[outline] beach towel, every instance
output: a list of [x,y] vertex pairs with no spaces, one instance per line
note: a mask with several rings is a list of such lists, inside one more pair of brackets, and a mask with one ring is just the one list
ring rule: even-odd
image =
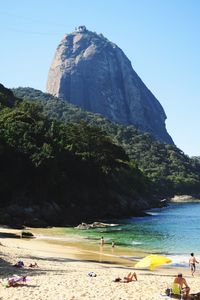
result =
[[7,281],[7,287],[15,286],[16,285],[20,283],[25,283],[27,282],[27,278],[26,277],[28,276],[19,276],[14,274],[13,276],[8,278]]

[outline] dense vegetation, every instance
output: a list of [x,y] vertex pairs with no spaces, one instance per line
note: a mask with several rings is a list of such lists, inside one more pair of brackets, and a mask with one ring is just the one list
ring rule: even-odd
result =
[[[129,158],[124,149],[118,144],[99,127],[88,125],[80,119],[75,122],[62,122],[57,120],[58,109],[53,116],[53,105],[59,105],[59,100],[51,98],[43,93],[43,97],[48,97],[45,101],[41,98],[39,102],[26,100],[33,98],[27,92],[25,100],[21,101],[22,95],[17,98],[8,90],[0,86],[0,205],[1,209],[0,218],[2,223],[23,223],[27,225],[60,225],[79,222],[90,219],[116,217],[136,214],[143,209],[152,205],[152,199],[153,187],[148,179]],[[64,115],[64,103],[60,102],[60,114]],[[47,114],[48,108],[52,113],[51,119]],[[76,111],[78,108],[70,107]]]
[[169,196],[175,194],[182,194],[186,193],[193,194],[200,194],[200,162],[198,158],[190,158],[175,146],[161,143],[157,141],[148,133],[142,134],[133,126],[126,127],[118,124],[114,124],[97,114],[86,112],[75,106],[60,100],[52,96],[30,88],[19,88],[14,90],[15,95],[20,98],[34,100],[39,100],[43,107],[44,113],[51,118],[67,123],[71,122],[75,123],[83,120],[88,124],[92,126],[97,126],[109,135],[118,145],[122,146],[128,155],[130,160],[136,164],[146,177],[147,176],[154,186],[154,193],[159,196]]
[[172,145],[162,144],[154,139],[150,134],[142,134],[133,126],[126,127],[118,124],[114,124],[100,115],[86,112],[75,106],[60,100],[52,96],[30,88],[19,88],[14,90],[15,97],[11,91],[0,85],[0,215],[1,223],[23,224],[37,226],[74,224],[81,221],[136,215],[146,208],[158,205],[161,198],[175,194],[200,194],[200,163],[199,158],[190,158],[179,149]]

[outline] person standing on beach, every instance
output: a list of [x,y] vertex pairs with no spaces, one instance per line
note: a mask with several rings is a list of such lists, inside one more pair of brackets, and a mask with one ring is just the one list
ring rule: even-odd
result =
[[105,238],[101,237],[100,244],[100,246],[104,246],[104,239]]
[[194,276],[194,274],[196,270],[196,263],[199,264],[199,263],[196,259],[193,252],[192,254],[191,252],[191,256],[189,260],[189,268],[190,266],[192,276]]
[[111,249],[112,253],[114,253],[115,242],[113,241],[112,240]]

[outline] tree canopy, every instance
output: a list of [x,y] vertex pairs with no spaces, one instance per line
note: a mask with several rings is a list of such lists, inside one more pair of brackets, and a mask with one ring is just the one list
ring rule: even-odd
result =
[[39,101],[43,107],[44,114],[56,120],[59,120],[65,123],[72,122],[77,123],[83,120],[89,125],[101,128],[115,143],[123,148],[129,157],[145,176],[147,176],[154,186],[155,192],[159,195],[166,196],[176,194],[185,194],[183,193],[195,194],[200,192],[200,163],[199,159],[190,158],[186,155],[180,149],[173,145],[164,144],[157,141],[148,133],[140,133],[135,126],[124,126],[119,124],[115,124],[100,115],[84,111],[78,107],[63,101],[51,95],[43,93],[40,91],[29,88],[19,88],[14,90],[15,95],[20,98],[28,98],[35,101]]
[[[14,103],[7,105],[7,101],[3,102],[0,111],[0,162],[2,167],[0,171],[0,207],[10,214],[15,206],[15,219],[20,205],[23,209],[19,214],[24,223],[30,222],[30,217],[25,210],[26,206],[37,207],[42,207],[48,203],[55,206],[59,211],[59,219],[47,217],[45,209],[41,208],[34,212],[35,216],[46,219],[49,224],[60,224],[81,221],[85,218],[106,217],[112,217],[135,214],[151,204],[153,192],[151,182],[130,159],[123,147],[118,143],[99,126],[87,124],[82,118],[74,122],[63,122],[52,116],[48,115],[44,108],[44,100],[39,98],[40,101],[28,101],[29,96],[21,97],[26,99],[20,101],[12,95]],[[5,214],[1,218],[5,218]]]

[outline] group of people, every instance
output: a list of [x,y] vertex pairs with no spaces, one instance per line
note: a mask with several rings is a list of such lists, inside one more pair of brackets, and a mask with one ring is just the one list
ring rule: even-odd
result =
[[[175,277],[172,288],[172,294],[179,294],[184,295],[187,300],[188,297],[190,292],[190,288],[188,284],[187,283],[186,279],[183,277],[182,273],[177,273],[179,274]],[[191,274],[193,277],[196,270],[196,264],[200,264],[199,263],[195,257],[193,252],[191,255],[189,261],[189,265],[191,272]]]
[[[182,273],[178,273],[178,275],[176,276],[172,285],[172,289],[170,289],[170,292],[173,294],[180,295],[184,296],[184,299],[188,299],[190,292],[190,288],[185,278],[184,278]],[[189,261],[189,265],[191,272],[191,274],[193,277],[196,270],[196,264],[199,264],[199,260],[198,262],[193,253],[192,252]],[[133,273],[129,273],[124,279],[118,278],[115,279],[115,282],[126,282],[137,281],[137,276],[135,272]],[[195,296],[194,295],[198,295],[197,294],[191,294],[189,299],[200,299],[200,298],[196,298]],[[195,298],[190,298],[193,297],[193,295],[195,297]],[[200,295],[197,296],[199,296],[200,297]]]
[[[184,295],[187,300],[188,297],[190,292],[190,288],[187,283],[186,279],[183,277],[182,273],[177,273],[179,274],[175,277],[172,288],[172,293]],[[196,270],[196,264],[199,264],[199,260],[198,262],[193,253],[192,252],[189,261],[189,265],[191,272],[191,274],[193,277]],[[126,282],[137,281],[137,276],[135,272],[134,273],[130,273],[122,280],[121,278],[117,278],[116,277],[115,282]],[[101,237],[100,242],[100,246],[103,247],[105,243],[104,239],[105,238]],[[111,246],[113,249],[115,246],[115,244],[113,240]]]
[[[25,267],[24,262],[20,260],[21,261],[19,261],[13,265],[14,267],[19,268],[24,268]],[[29,263],[31,264],[27,267],[34,268],[38,268],[39,267],[37,263],[35,262],[33,263]]]
[[[101,247],[104,246],[105,242],[103,237],[101,237],[100,241],[100,245]],[[115,247],[115,243],[116,242],[112,241],[111,246],[113,249]]]

